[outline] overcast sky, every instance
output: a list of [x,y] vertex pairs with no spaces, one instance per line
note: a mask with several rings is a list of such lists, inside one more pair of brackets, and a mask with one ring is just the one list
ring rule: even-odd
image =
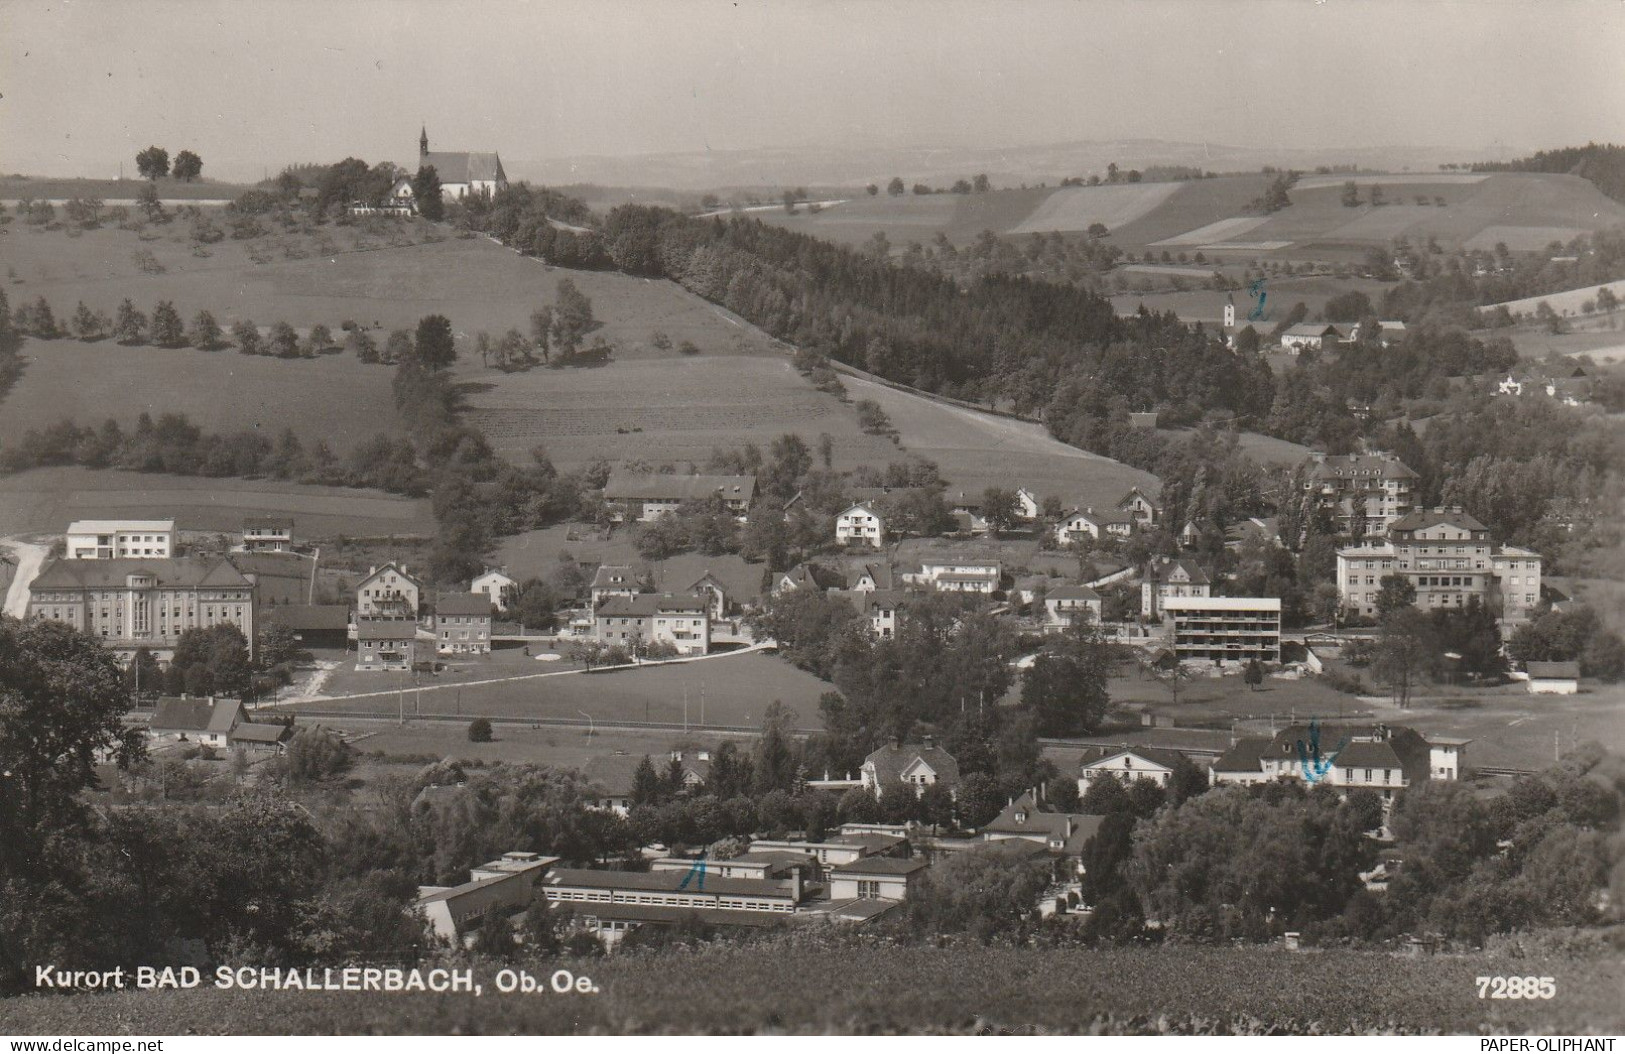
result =
[[294,161],[329,161],[344,156],[412,163],[420,121],[438,149],[499,149],[505,160],[842,144],[1011,146],[1079,140],[1150,138],[1257,146],[1507,145],[1532,148],[1625,138],[1625,5],[1617,0],[1124,0],[870,0],[626,0],[482,2],[471,0],[0,0],[0,171],[111,177],[149,142],[200,153],[208,175],[243,179]]

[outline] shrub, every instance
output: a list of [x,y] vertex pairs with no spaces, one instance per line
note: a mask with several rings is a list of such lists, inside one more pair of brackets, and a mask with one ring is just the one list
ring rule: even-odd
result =
[[467,735],[469,742],[476,743],[490,743],[493,738],[493,731],[491,723],[488,719],[481,717],[473,720],[468,726]]

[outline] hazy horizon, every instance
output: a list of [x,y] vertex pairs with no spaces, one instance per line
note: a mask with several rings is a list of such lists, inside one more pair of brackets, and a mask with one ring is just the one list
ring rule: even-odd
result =
[[1084,142],[1146,140],[1227,145],[1256,152],[1421,147],[1472,154],[1625,139],[1625,89],[1616,58],[1625,52],[1625,6],[1600,0],[1437,2],[1274,0],[1105,0],[1101,2],[942,0],[653,3],[648,0],[591,3],[263,0],[0,0],[0,170],[46,176],[133,176],[135,153],[150,143],[199,152],[208,178],[249,181],[288,164],[356,157],[412,164],[420,124],[438,149],[498,150],[516,179],[572,158],[820,150],[1011,150]]

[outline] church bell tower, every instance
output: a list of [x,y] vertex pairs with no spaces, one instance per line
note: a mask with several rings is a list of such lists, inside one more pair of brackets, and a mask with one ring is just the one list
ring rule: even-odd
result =
[[420,135],[420,161],[428,156],[429,150],[429,145],[426,130],[426,126],[423,126]]

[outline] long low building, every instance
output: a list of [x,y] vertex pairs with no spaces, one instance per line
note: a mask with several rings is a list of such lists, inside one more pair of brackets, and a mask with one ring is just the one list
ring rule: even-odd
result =
[[469,882],[453,887],[420,887],[416,905],[423,913],[432,931],[441,938],[454,941],[463,938],[492,912],[509,913],[526,908],[533,903],[538,881],[558,858],[529,852],[507,852],[499,859],[471,869]]
[[755,497],[757,484],[755,476],[707,475],[686,475],[670,473],[636,473],[617,471],[611,474],[604,488],[604,500],[617,509],[616,518],[628,517],[642,521],[655,520],[688,502],[717,498],[737,517],[744,519]]
[[1212,782],[1249,784],[1288,779],[1329,786],[1341,791],[1369,789],[1388,799],[1403,788],[1428,780],[1456,780],[1462,778],[1467,740],[1445,736],[1425,737],[1412,728],[1380,724],[1348,725],[1293,724],[1269,739],[1259,737],[1242,738],[1211,767]]
[[1180,661],[1245,662],[1278,662],[1280,658],[1281,634],[1281,602],[1279,598],[1225,597],[1171,597],[1161,601],[1165,617],[1172,620],[1174,653]]
[[685,909],[709,909],[794,914],[816,886],[805,884],[798,869],[786,880],[764,880],[716,877],[707,873],[704,862],[696,861],[690,869],[635,872],[588,869],[560,869],[548,874],[542,886],[549,903],[577,905],[633,904]]

